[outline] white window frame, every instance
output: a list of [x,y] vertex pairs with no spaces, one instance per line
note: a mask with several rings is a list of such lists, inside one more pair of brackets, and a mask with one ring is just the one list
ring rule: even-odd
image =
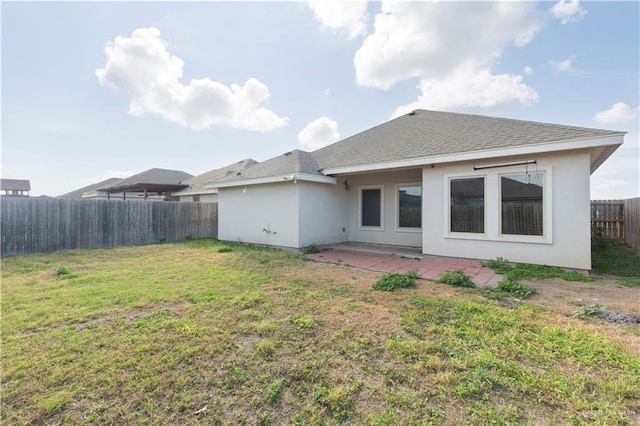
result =
[[[553,244],[552,198],[553,182],[551,165],[539,166],[530,166],[507,167],[490,170],[484,170],[480,173],[474,174],[474,172],[445,174],[444,197],[444,209],[445,221],[444,238],[459,239],[542,244]],[[543,222],[543,236],[537,236],[502,234],[501,175],[523,174],[528,171],[533,173],[538,172],[544,172],[543,195],[543,207],[544,211]],[[485,182],[484,189],[485,198],[484,203],[484,234],[472,233],[451,232],[450,185],[452,179],[478,178],[483,177]],[[489,218],[489,214],[497,216]]]
[[[422,233],[422,227],[417,228],[415,227],[400,227],[400,188],[403,187],[416,187],[416,186],[421,188],[421,214],[422,216],[423,198],[424,192],[422,182],[412,182],[410,183],[401,183],[395,185],[395,210],[396,214],[395,229],[398,232],[418,233]],[[422,224],[422,217],[421,222]]]
[[[531,170],[520,168],[516,170],[503,170],[497,173],[497,178],[498,192],[497,196],[498,208],[498,241],[518,242],[551,244],[553,242],[552,219],[552,166],[545,166],[543,167],[535,167]],[[502,176],[521,174],[525,174],[527,171],[533,173],[543,173],[543,235],[539,236],[533,235],[524,235],[502,234]]]
[[[368,185],[364,186],[360,186],[358,189],[358,229],[368,231],[384,231],[384,209],[385,204],[384,201],[384,185]],[[380,226],[362,226],[362,192],[365,190],[371,190],[374,189],[378,189],[380,192]]]

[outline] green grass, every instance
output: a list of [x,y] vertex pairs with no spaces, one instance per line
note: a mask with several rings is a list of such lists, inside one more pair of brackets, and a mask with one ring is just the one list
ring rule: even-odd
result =
[[600,243],[592,245],[592,267],[595,272],[602,274],[613,275],[621,277],[633,277],[640,278],[640,255],[632,250],[628,245],[615,243],[615,242],[605,240]]
[[339,266],[310,262],[298,254],[202,239],[183,242],[102,250],[83,250],[2,259],[2,405],[1,424],[477,424],[562,424],[631,424],[640,407],[640,359],[634,350],[640,343],[640,335],[602,325],[588,325],[524,305],[505,310],[478,294],[451,289],[460,295],[454,298],[416,288],[385,295],[370,288],[380,275]]

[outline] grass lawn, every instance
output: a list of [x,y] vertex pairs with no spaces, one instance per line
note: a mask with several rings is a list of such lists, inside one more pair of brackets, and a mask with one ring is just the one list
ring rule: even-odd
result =
[[275,250],[221,244],[210,239],[176,243],[100,250],[83,250],[2,259],[2,424],[450,424],[633,424],[640,421],[640,334],[626,328],[569,318],[526,304],[507,309],[478,291],[419,280],[416,288],[398,289],[391,293],[371,289],[381,274],[307,260],[301,256]]

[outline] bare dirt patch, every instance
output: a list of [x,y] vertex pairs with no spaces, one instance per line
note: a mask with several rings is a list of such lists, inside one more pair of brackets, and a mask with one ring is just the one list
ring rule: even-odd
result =
[[537,289],[538,293],[526,300],[530,303],[548,308],[562,314],[571,315],[578,309],[596,304],[603,305],[607,310],[620,312],[640,316],[640,288],[626,287],[618,284],[615,278],[606,277],[593,282],[569,282],[559,278],[549,279],[527,279],[521,281]]

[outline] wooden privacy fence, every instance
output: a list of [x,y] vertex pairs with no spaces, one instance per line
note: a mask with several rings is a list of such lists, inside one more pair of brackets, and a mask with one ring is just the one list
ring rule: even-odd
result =
[[592,238],[599,237],[627,243],[637,251],[640,251],[640,198],[622,200],[603,200],[591,201],[591,224]]
[[624,229],[625,241],[635,249],[635,250],[640,252],[640,198],[624,199]]
[[591,234],[592,238],[599,237],[610,239],[620,242],[625,242],[624,229],[624,200],[598,200],[596,201],[591,201]]
[[145,244],[164,241],[173,241],[188,238],[217,237],[217,203],[194,203],[147,201],[51,199],[42,198],[3,198],[0,203],[1,247],[1,255],[5,256],[80,248],[90,248]]

